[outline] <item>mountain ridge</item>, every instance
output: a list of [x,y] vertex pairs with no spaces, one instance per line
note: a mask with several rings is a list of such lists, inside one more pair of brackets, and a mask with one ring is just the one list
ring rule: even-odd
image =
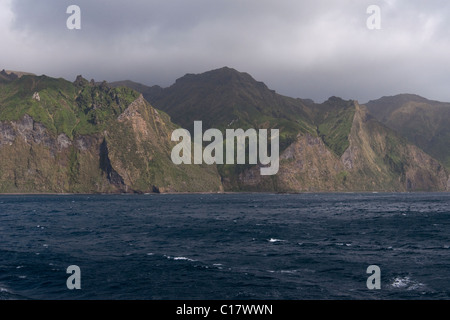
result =
[[431,100],[416,95],[406,94],[401,94],[393,96],[383,97],[379,99],[370,101],[366,104],[371,113],[382,123],[406,137],[410,142],[417,145],[425,151],[440,161],[450,170],[450,149],[447,142],[450,141],[450,128],[448,125],[450,118],[450,103]]
[[170,139],[170,134],[177,126],[171,122],[167,115],[154,109],[140,94],[127,88],[110,88],[105,82],[98,85],[79,76],[73,83],[65,80],[39,76],[26,75],[0,85],[0,193],[122,193],[173,192],[218,192],[222,191],[219,175],[214,167],[198,166],[175,166],[170,160],[170,150],[175,144]]
[[[88,81],[79,75],[74,82],[42,76],[25,75],[0,80],[0,158],[4,162],[0,169],[0,192],[30,192],[37,190],[44,192],[198,192],[251,191],[286,192],[378,191],[450,191],[450,179],[447,169],[401,133],[382,121],[369,109],[375,106],[373,100],[368,106],[360,105],[357,101],[331,97],[323,103],[280,95],[247,73],[225,67],[200,74],[186,74],[169,87],[147,86],[131,81],[122,81],[114,83]],[[191,130],[195,120],[203,121],[203,128],[234,129],[262,129],[277,128],[280,132],[280,170],[276,176],[260,176],[259,165],[174,165],[170,158],[170,150],[175,144],[170,138],[172,130],[181,127]],[[424,98],[412,95],[402,97],[407,100]],[[391,114],[399,108],[392,108],[386,114]]]
[[[351,158],[351,136],[355,126],[372,126],[358,132],[366,134],[365,141],[358,139],[357,135],[353,135],[353,140],[365,145],[359,152],[366,150],[364,164],[360,164],[359,179],[375,179],[375,187],[367,187],[358,182],[357,176],[353,177],[353,185],[358,186],[359,190],[399,190],[408,191],[417,189],[424,190],[444,190],[443,175],[438,164],[433,162],[427,169],[409,162],[412,159],[421,159],[426,162],[430,160],[417,150],[413,151],[407,140],[402,138],[390,127],[380,122],[367,110],[363,112],[365,121],[353,122],[359,108],[366,108],[352,100],[346,101],[337,97],[332,97],[320,104],[308,100],[296,99],[279,95],[259,81],[254,80],[249,74],[225,67],[200,74],[188,74],[176,80],[174,84],[166,88],[158,88],[157,94],[148,97],[152,104],[168,113],[176,123],[191,130],[190,125],[194,120],[203,120],[208,126],[221,129],[253,126],[258,127],[270,123],[283,129],[279,130],[290,135],[279,150],[284,151],[294,144],[298,147],[311,148],[318,143],[322,144],[338,158],[346,157],[344,162],[348,163]],[[219,167],[219,171],[228,188],[234,190],[244,189],[249,174],[254,177],[254,172],[248,168],[241,170],[229,166]],[[352,175],[343,168],[332,176],[325,175],[323,179],[335,180],[344,177],[348,181],[352,180]],[[335,167],[342,166],[328,159],[321,164],[325,167],[320,168],[320,159],[310,160],[317,164],[319,171],[333,172],[325,163],[334,163]],[[228,116],[233,115],[234,119],[228,122],[218,116],[222,108],[220,102],[229,108]],[[372,129],[381,139],[378,146],[372,146],[367,135]],[[266,181],[277,179],[273,177],[269,179],[259,178],[248,183],[257,186],[253,190],[257,190],[261,187],[254,181],[265,185],[276,183]],[[239,102],[241,110],[252,110],[253,114],[237,113],[229,106]],[[386,145],[390,146],[390,154],[384,154],[382,158],[376,156],[377,152],[385,152]],[[293,190],[301,189],[299,182],[293,182],[292,173],[290,179]],[[337,181],[332,188],[329,183],[327,190],[339,189],[350,190],[350,185],[345,188],[337,187]],[[299,170],[296,174],[300,180],[311,182]],[[291,131],[287,131],[279,119],[284,119],[289,123]],[[421,172],[412,183],[410,178],[411,172]],[[375,173],[379,170],[384,174],[384,178],[377,178]],[[248,101],[258,109],[245,108]],[[317,190],[321,190],[326,184],[317,183]],[[435,168],[438,178],[430,177],[434,174],[430,168]],[[271,118],[276,118],[268,122],[254,120]],[[281,187],[269,187],[268,190],[279,190]],[[395,151],[398,147],[403,150],[398,155]],[[416,95],[410,95],[416,99],[425,99]],[[275,182],[289,185],[287,181]],[[324,152],[321,146],[316,152]],[[437,183],[439,187],[427,187]],[[276,109],[276,114],[269,114]],[[301,120],[302,127],[297,126]],[[395,185],[392,189],[388,184]],[[249,92],[252,98],[248,100]],[[403,185],[398,183],[403,180]]]

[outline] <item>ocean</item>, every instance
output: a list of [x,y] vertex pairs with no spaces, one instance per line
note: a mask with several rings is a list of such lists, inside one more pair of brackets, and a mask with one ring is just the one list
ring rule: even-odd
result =
[[[199,300],[297,300],[450,299],[450,193],[354,193],[332,194],[267,194],[239,193],[235,194],[160,194],[136,195],[0,195],[0,300]],[[367,268],[374,265],[379,268],[379,289],[369,289]],[[74,275],[66,272],[69,266],[79,266],[78,281],[80,289],[69,289],[68,279]]]

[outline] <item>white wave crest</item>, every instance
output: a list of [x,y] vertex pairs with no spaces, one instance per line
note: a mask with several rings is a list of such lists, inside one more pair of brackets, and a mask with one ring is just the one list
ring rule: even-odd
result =
[[195,261],[195,260],[182,256],[173,257],[171,256],[164,256],[168,259],[174,260],[176,261],[180,260],[189,261]]
[[404,277],[396,277],[393,281],[391,285],[392,287],[400,289],[412,290],[416,290],[424,287],[425,286],[424,284],[411,279],[408,275]]

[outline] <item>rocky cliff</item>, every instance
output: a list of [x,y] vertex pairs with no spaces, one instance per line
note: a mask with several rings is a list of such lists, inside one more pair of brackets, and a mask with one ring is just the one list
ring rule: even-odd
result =
[[[155,108],[140,94],[129,88],[118,86],[113,88],[105,82],[88,81],[79,75],[73,83],[65,80],[24,74],[16,77],[6,72],[0,74],[0,193],[53,193],[180,192],[263,191],[284,192],[403,191],[450,191],[450,176],[445,166],[413,143],[372,116],[364,105],[334,97],[319,105],[309,100],[295,99],[279,95],[248,75],[229,68],[223,68],[200,75],[187,75],[167,89],[147,90],[148,95],[154,94]],[[202,120],[205,128],[218,128],[223,131],[229,128],[280,129],[280,166],[277,175],[262,176],[259,165],[174,165],[171,159],[171,151],[175,144],[171,139],[171,134],[182,122],[187,127],[197,120]],[[174,124],[169,116],[180,119],[180,123]]]
[[408,94],[395,95],[397,96],[384,97],[377,100],[371,101],[366,104],[370,112],[380,121],[388,127],[396,131],[407,139],[409,142],[418,146],[423,150],[438,160],[450,171],[450,149],[449,145],[450,137],[450,103],[445,103],[437,101],[432,101],[416,95]]
[[349,146],[340,157],[329,149],[319,137],[308,134],[300,134],[295,142],[285,149],[280,156],[280,171],[275,177],[266,177],[259,175],[259,169],[254,167],[240,174],[238,182],[240,188],[246,190],[258,190],[262,188],[269,191],[302,192],[326,191],[330,192],[339,191],[441,191],[450,190],[448,183],[448,174],[443,166],[437,161],[417,147],[408,143],[396,133],[380,124],[376,119],[372,118],[364,106],[354,102],[354,114],[350,133],[348,137]]
[[[93,86],[86,81],[81,84],[61,83],[67,90],[54,90],[40,82],[48,80],[32,76],[33,87],[25,89],[14,81],[3,87],[0,114],[5,118],[0,123],[0,193],[58,193],[75,192],[84,193],[139,192],[221,192],[222,187],[216,167],[208,166],[175,166],[170,159],[170,152],[174,144],[170,139],[170,134],[176,127],[167,115],[156,110],[140,95],[127,106],[120,107],[121,92],[107,87]],[[113,97],[114,101],[119,101],[117,110],[125,109],[120,113],[116,113],[101,94]],[[55,121],[61,113],[73,121]],[[38,121],[29,114],[37,115],[46,121]],[[59,100],[60,105],[49,106],[54,100]],[[15,104],[19,100],[23,111]],[[20,101],[16,96],[20,91]]]

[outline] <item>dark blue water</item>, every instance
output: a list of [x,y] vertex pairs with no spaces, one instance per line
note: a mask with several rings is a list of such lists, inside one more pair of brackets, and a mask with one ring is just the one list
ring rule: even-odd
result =
[[[79,195],[51,196],[0,196],[0,299],[446,299],[450,298],[450,194],[410,194],[315,194],[293,195],[259,194],[159,195]],[[381,290],[369,290],[366,285],[368,265],[378,265],[381,270]],[[66,268],[75,264],[81,268],[81,290],[68,290]]]

